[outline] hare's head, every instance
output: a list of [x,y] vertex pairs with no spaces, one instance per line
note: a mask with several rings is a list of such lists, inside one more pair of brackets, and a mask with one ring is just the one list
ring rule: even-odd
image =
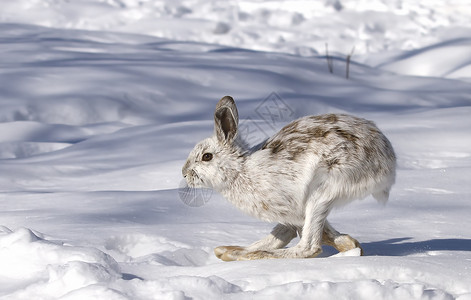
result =
[[186,162],[182,169],[182,173],[190,187],[207,187],[220,191],[226,188],[240,172],[242,155],[241,151],[236,142],[238,130],[238,112],[233,98],[229,96],[225,96],[217,104],[214,117],[215,121],[214,135],[198,143],[190,153]]

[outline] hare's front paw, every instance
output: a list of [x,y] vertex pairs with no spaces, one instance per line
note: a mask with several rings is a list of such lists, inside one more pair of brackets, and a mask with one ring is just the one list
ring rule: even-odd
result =
[[363,250],[360,243],[357,240],[346,234],[344,234],[337,236],[333,241],[333,246],[340,252],[344,252],[357,248],[361,249],[360,250],[360,255],[363,255]]
[[247,252],[243,247],[237,246],[219,246],[214,249],[214,254],[215,252],[216,257],[224,261],[233,261],[237,260],[243,255],[247,253]]

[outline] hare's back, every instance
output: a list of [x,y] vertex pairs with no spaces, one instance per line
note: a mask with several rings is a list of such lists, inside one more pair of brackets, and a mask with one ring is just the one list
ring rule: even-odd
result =
[[264,144],[262,148],[269,151],[274,160],[303,161],[310,157],[315,156],[320,165],[328,169],[341,168],[373,168],[384,173],[395,167],[395,155],[390,143],[373,122],[349,115],[341,114],[328,114],[316,116],[308,116],[295,120],[284,127]]

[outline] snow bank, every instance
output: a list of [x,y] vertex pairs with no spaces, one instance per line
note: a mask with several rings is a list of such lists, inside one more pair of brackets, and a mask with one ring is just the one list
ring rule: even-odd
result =
[[158,1],[118,0],[102,1],[58,1],[54,0],[34,1],[30,0],[14,1],[3,0],[0,15],[1,22],[32,24],[50,27],[114,31],[152,35],[173,40],[216,43],[223,45],[257,50],[282,52],[294,54],[307,55],[325,52],[325,43],[329,44],[330,49],[346,55],[355,47],[355,54],[378,53],[388,50],[407,50],[416,49],[438,42],[447,37],[454,37],[458,30],[462,36],[471,32],[471,5],[460,0],[443,0],[423,1],[407,0],[391,1],[383,0],[365,1],[335,0],[313,1],[298,0],[290,1],[275,0],[269,1],[204,1],[200,0]]
[[471,59],[469,55],[471,48],[471,39],[462,38],[454,40],[450,40],[429,46],[418,50],[405,53],[393,58],[389,62],[381,63],[378,67],[382,69],[408,75],[434,77],[457,78],[471,78]]
[[[26,228],[21,228],[14,231],[2,226],[0,238],[0,260],[1,270],[0,277],[2,281],[2,293],[14,292],[9,296],[19,299],[46,298],[60,297],[72,291],[98,284],[105,285],[121,277],[120,269],[116,261],[108,255],[94,248],[76,247],[53,241],[48,240],[41,234]],[[21,287],[25,289],[17,289]]]

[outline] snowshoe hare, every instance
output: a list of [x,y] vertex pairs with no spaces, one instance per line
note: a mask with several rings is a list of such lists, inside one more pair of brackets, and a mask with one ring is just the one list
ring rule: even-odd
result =
[[[278,223],[267,237],[246,247],[232,246],[220,246],[215,249],[216,256],[224,261],[275,258],[310,258],[319,255],[322,251],[321,244],[334,246],[340,252],[360,247],[358,241],[346,234],[341,234],[332,227],[326,219],[333,207],[371,195],[381,202],[387,202],[390,189],[395,180],[395,155],[390,142],[371,121],[343,114],[331,114],[303,117],[294,121],[287,125],[257,149],[248,150],[238,135],[238,112],[233,97],[225,96],[218,102],[215,112],[215,131],[213,136],[198,143],[191,152],[182,170],[183,175],[190,187],[208,187],[216,190],[242,211],[266,221]],[[290,248],[283,248],[299,234],[300,240],[298,244]]]

